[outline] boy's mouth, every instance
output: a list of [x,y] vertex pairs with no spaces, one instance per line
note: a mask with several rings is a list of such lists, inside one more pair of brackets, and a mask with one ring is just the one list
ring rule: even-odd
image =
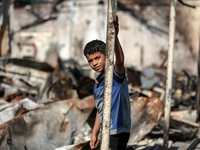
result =
[[97,72],[100,68],[101,67],[96,67],[95,69]]

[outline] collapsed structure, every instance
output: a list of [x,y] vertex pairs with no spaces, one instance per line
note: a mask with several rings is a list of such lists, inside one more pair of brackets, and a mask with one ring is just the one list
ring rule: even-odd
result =
[[[32,150],[41,149],[52,149],[72,148],[74,144],[74,149],[87,149],[95,117],[94,100],[92,94],[94,80],[87,76],[87,71],[76,62],[72,60],[63,62],[58,58],[58,65],[55,69],[44,63],[38,65],[38,62],[32,61],[26,61],[18,59],[3,59],[1,65],[3,72],[1,72],[1,87],[0,124],[0,149],[19,149],[17,150],[28,149]],[[163,118],[165,90],[164,84],[166,80],[166,76],[163,69],[152,67],[141,72],[131,68],[127,68],[127,73],[129,83],[131,111],[131,135],[128,144],[128,148],[134,148],[141,147],[140,142],[148,140],[143,146],[155,146],[156,139],[162,139],[163,131]],[[197,123],[197,112],[195,109],[195,77],[190,77],[189,73],[183,72],[183,74],[174,74],[172,110],[170,124],[170,137],[173,137],[171,141],[172,145],[178,141],[194,139],[197,135],[199,127]],[[135,80],[130,80],[132,76]],[[83,134],[84,131],[88,133]]]

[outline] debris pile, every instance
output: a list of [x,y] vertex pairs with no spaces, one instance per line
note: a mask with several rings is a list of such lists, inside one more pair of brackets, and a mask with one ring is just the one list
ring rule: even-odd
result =
[[[132,130],[137,132],[137,134],[130,138],[128,147],[131,147],[135,149],[143,149],[147,148],[156,149],[162,149],[163,142],[164,126],[165,123],[164,116],[165,90],[167,77],[166,69],[162,67],[151,66],[151,67],[145,69],[141,72],[136,70],[132,68],[127,68],[127,75],[129,80],[130,88],[130,96],[131,100],[139,101],[139,99],[143,98],[143,101],[140,101],[134,108],[135,112],[138,108],[140,111],[136,116],[131,118],[136,125],[132,126]],[[198,139],[198,135],[199,125],[197,122],[198,115],[196,100],[197,87],[196,85],[197,77],[191,75],[184,69],[181,74],[174,71],[173,73],[172,94],[170,119],[169,138],[169,146],[171,147],[178,142],[185,143],[194,139]],[[132,143],[130,140],[134,138],[137,139],[139,134],[140,133],[144,134],[139,136],[140,139],[136,140]],[[145,109],[141,106],[145,106],[145,101],[144,96],[147,100]],[[187,146],[188,147],[192,144],[189,142]],[[142,116],[141,118],[137,119],[138,116]],[[151,106],[153,102],[155,105]],[[159,144],[160,148],[157,148]],[[197,146],[198,142],[195,143]],[[142,111],[142,115],[140,114]]]
[[[73,61],[71,62],[62,62],[58,58],[58,65],[55,69],[45,63],[39,63],[31,60],[13,59],[1,59],[1,77],[2,81],[0,87],[1,87],[0,114],[0,128],[1,132],[0,137],[0,149],[19,149],[17,150],[27,149],[38,150],[36,149],[48,150],[52,149],[73,143],[74,138],[79,130],[83,127],[85,123],[94,109],[94,101],[91,90],[93,86],[94,81],[83,75],[76,67]],[[64,66],[70,65],[68,68]]]
[[[78,63],[73,60],[62,61],[59,57],[55,68],[46,63],[40,63],[31,60],[17,59],[4,59],[0,60],[1,69],[0,76],[1,81],[0,86],[0,94],[1,98],[0,103],[0,149],[8,150],[13,149],[20,150],[24,149],[33,150],[40,150],[85,149],[89,149],[89,143],[96,112],[93,96],[92,97],[94,80],[90,78],[88,72],[83,69]],[[127,68],[127,75],[129,83],[129,87],[131,110],[131,133],[127,149],[143,149],[149,147],[154,147],[163,144],[164,120],[165,82],[166,84],[166,69],[153,66],[141,71],[131,68]],[[170,120],[169,142],[172,147],[176,142],[192,140],[197,136],[199,126],[197,122],[198,114],[195,101],[196,93],[196,76],[190,76],[184,69],[183,74],[173,73],[173,84]]]

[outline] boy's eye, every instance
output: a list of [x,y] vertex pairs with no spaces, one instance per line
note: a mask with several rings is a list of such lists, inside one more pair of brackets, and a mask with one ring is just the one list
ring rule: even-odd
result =
[[89,63],[93,61],[92,60],[88,60]]
[[94,59],[99,59],[101,57],[97,57]]

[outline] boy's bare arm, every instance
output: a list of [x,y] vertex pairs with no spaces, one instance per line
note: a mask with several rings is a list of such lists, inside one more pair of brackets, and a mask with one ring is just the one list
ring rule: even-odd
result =
[[115,54],[116,58],[115,67],[115,71],[120,75],[122,75],[124,72],[124,56],[122,48],[118,38],[119,27],[118,20],[118,16],[116,16],[116,20],[114,21],[114,25],[116,33],[115,36],[116,34],[115,39]]
[[95,121],[92,133],[90,143],[90,147],[91,149],[95,149],[98,145],[100,142],[99,140],[98,142],[97,136],[99,132],[100,128],[100,124],[98,116],[98,112],[97,111]]

